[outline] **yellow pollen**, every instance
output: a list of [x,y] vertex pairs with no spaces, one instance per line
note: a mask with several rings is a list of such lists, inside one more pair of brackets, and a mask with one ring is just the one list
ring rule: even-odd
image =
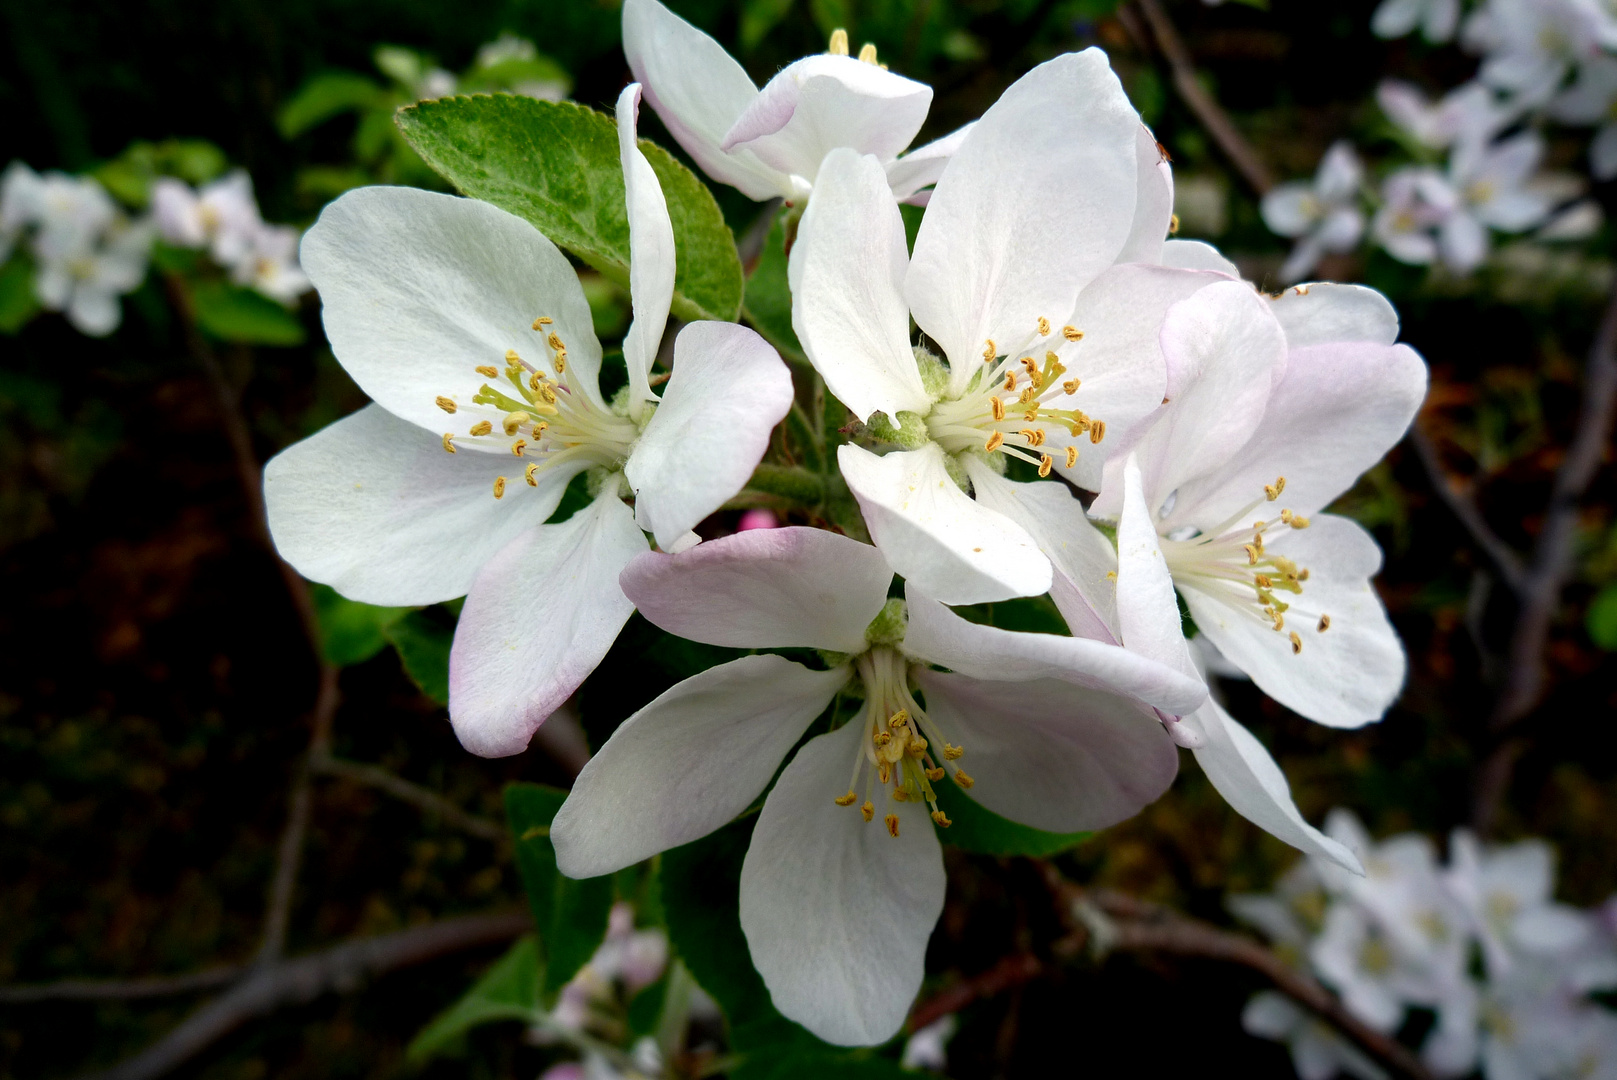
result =
[[1117,575],[1116,571],[1108,571],[1106,575],[1106,579],[1115,583],[1117,579]]
[[1304,516],[1294,514],[1289,523],[1293,529],[1300,530],[1308,528],[1310,524],[1310,520]]
[[1007,372],[1005,379],[1005,391],[1013,391],[1016,386],[1016,377],[1014,372]]
[[839,806],[851,806],[857,799],[856,793],[850,789],[846,794],[835,798],[834,803]]
[[986,339],[983,354],[984,362],[992,362],[997,355],[997,347],[995,343],[992,339]]
[[833,55],[845,56],[849,54],[849,44],[847,32],[842,28],[836,28],[830,36],[828,52]]
[[1064,393],[1068,395],[1075,394],[1081,385],[1081,381],[1076,378],[1063,381],[1062,388]]
[[1066,467],[1070,469],[1075,467],[1079,454],[1078,449],[1074,446],[1069,445],[1066,449]]
[[1272,587],[1272,580],[1269,576],[1262,574],[1255,575],[1254,581],[1259,588],[1267,589]]
[[453,400],[445,396],[438,396],[435,400],[436,405],[447,413],[452,414],[456,412],[458,407]]
[[454,437],[453,433],[444,433],[442,441],[444,449],[450,453],[457,453],[456,449],[452,443]]
[[558,334],[553,331],[548,336],[547,341],[551,348],[558,351],[565,351],[566,347]]
[[907,747],[907,752],[912,758],[919,759],[925,755],[928,744],[924,738],[917,737],[911,740]]
[[996,397],[989,400],[994,421],[1002,421],[1005,417],[1005,410],[1003,402],[1000,398]]
[[1070,325],[1065,325],[1062,330],[1063,336],[1069,341],[1076,342],[1081,340],[1084,336],[1083,332]]
[[506,360],[508,365],[515,367],[521,367],[521,359],[518,353],[513,349],[508,349],[505,355]]
[[1035,401],[1030,403],[1023,415],[1024,420],[1030,422],[1037,421],[1039,413],[1038,403]]
[[941,767],[936,767],[925,770],[924,774],[929,781],[935,782],[944,778],[945,770]]
[[1028,446],[1038,446],[1042,441],[1042,429],[1024,428],[1016,432],[1027,440]]
[[493,488],[493,494],[496,499],[502,498],[505,492],[506,482],[506,478],[502,476],[495,477]]
[[894,791],[891,796],[892,800],[898,802],[903,802],[908,801],[909,797],[907,792],[904,788],[899,788]]
[[1002,444],[1004,440],[1003,432],[994,431],[989,437],[984,446],[985,451],[991,452],[998,449]]
[[492,423],[484,419],[473,425],[469,430],[469,434],[475,437],[487,435],[492,431]]
[[1099,444],[1105,436],[1106,426],[1105,422],[1100,420],[1095,420],[1090,423],[1089,433],[1092,444]]
[[1273,620],[1273,629],[1278,632],[1284,629],[1284,616],[1280,611],[1271,609],[1271,616]]
[[1297,573],[1297,580],[1301,582],[1309,580],[1310,572],[1308,569],[1304,568]]
[[532,418],[528,413],[518,410],[510,413],[505,416],[502,423],[503,430],[507,436],[513,436],[525,425],[531,422]]
[[1258,548],[1251,544],[1242,545],[1249,558],[1249,565],[1256,565],[1258,561]]
[[878,747],[886,747],[891,740],[891,736],[890,732],[884,731],[879,731],[874,734],[873,739],[874,745]]
[[1180,229],[1180,220],[1178,214],[1170,214],[1169,234],[1173,235],[1178,233]]
[[932,820],[941,828],[947,828],[953,823],[942,810],[934,810],[931,815]]
[[512,444],[511,451],[514,456],[522,457],[527,445],[525,440],[519,439]]
[[862,805],[860,809],[865,822],[869,822],[873,820],[874,808],[873,803],[867,799]]
[[961,769],[957,768],[953,778],[958,785],[964,789],[968,789],[974,786],[975,780],[967,774]]
[[1031,385],[1020,392],[1018,399],[1018,404],[1027,404],[1034,401],[1036,396],[1036,387]]
[[550,325],[554,322],[552,318],[548,316],[540,316],[532,323],[532,330],[539,331],[544,326]]
[[535,477],[535,473],[539,467],[538,463],[534,463],[528,465],[525,471],[525,479],[529,486],[537,487],[537,481]]
[[953,746],[945,742],[942,749],[942,754],[945,760],[956,760],[963,756],[964,751],[963,747]]
[[883,761],[878,763],[878,780],[880,784],[885,786],[891,779],[891,767],[887,762]]
[[1040,478],[1048,477],[1053,467],[1053,458],[1048,453],[1044,453],[1041,457],[1037,472]]
[[907,710],[901,709],[889,718],[889,726],[896,728],[901,728],[907,726],[910,720]]
[[1035,361],[1030,357],[1024,357],[1019,361],[1026,369],[1031,377],[1038,373],[1038,367]]
[[1317,625],[1317,631],[1322,633],[1329,629],[1331,622],[1329,614],[1322,614]]
[[873,65],[877,65],[878,63],[876,46],[871,43],[867,43],[862,46],[857,58],[863,62]]
[[497,378],[499,373],[498,369],[490,365],[483,365],[475,368],[476,372],[489,378]]
[[566,371],[566,351],[563,349],[556,352],[554,359],[554,363],[558,376]]
[[893,838],[899,838],[899,817],[895,814],[888,814],[884,819],[887,830]]
[[1294,631],[1289,634],[1289,638],[1292,646],[1292,650],[1294,654],[1300,654],[1302,647],[1302,641],[1298,633]]

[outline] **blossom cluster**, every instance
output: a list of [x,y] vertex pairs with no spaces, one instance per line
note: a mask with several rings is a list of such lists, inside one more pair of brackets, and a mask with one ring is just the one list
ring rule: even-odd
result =
[[1491,246],[1490,232],[1533,235],[1540,240],[1576,240],[1594,234],[1603,220],[1598,204],[1582,195],[1586,184],[1573,174],[1543,169],[1548,125],[1597,129],[1587,147],[1588,169],[1600,181],[1617,175],[1617,14],[1596,0],[1484,0],[1462,16],[1461,0],[1383,0],[1371,20],[1374,33],[1390,39],[1419,31],[1432,44],[1452,41],[1481,58],[1475,77],[1433,101],[1417,86],[1391,78],[1380,83],[1375,97],[1411,160],[1388,169],[1371,192],[1362,158],[1346,140],[1330,147],[1312,181],[1285,183],[1268,192],[1261,207],[1270,230],[1298,241],[1280,272],[1286,282],[1305,277],[1325,254],[1352,251],[1365,235],[1394,258],[1415,265],[1440,263],[1463,275],[1483,265]]
[[[615,103],[633,320],[622,343],[621,388],[603,393],[607,364],[573,265],[534,225],[490,203],[406,188],[358,188],[328,205],[300,248],[336,356],[374,403],[280,453],[265,470],[269,523],[280,553],[303,574],[367,604],[426,605],[465,596],[450,658],[449,717],[464,747],[483,756],[516,755],[602,660],[632,613],[689,640],[749,651],[674,686],[622,723],[584,768],[549,832],[562,874],[604,876],[709,834],[760,805],[739,881],[739,913],[752,959],[780,1012],[837,1045],[880,1044],[902,1027],[944,899],[945,789],[1015,823],[1065,835],[1127,819],[1169,788],[1185,746],[1233,808],[1292,845],[1356,874],[1354,853],[1302,819],[1279,768],[1257,739],[1209,697],[1203,663],[1238,669],[1282,704],[1323,725],[1348,729],[1380,719],[1403,684],[1405,656],[1371,584],[1381,552],[1364,528],[1325,509],[1401,437],[1425,394],[1426,371],[1385,298],[1364,287],[1317,284],[1264,296],[1211,246],[1169,238],[1174,184],[1168,161],[1098,48],[1059,56],[1026,73],[974,124],[910,152],[933,95],[835,33],[827,53],[796,60],[759,89],[717,43],[652,0],[626,0],[622,40],[634,78]],[[706,174],[759,200],[786,199],[792,329],[804,355],[796,373],[754,329],[716,319],[670,324],[677,266],[674,218],[635,129],[643,99]],[[707,522],[745,488],[811,378],[850,413],[831,473],[857,508],[834,529],[812,516],[718,536]],[[1071,633],[1015,632],[974,621],[955,608],[1048,595]],[[566,520],[552,519],[576,476],[589,499]],[[911,249],[899,203],[926,206]]]
[[107,336],[121,323],[120,298],[138,288],[145,279],[156,240],[178,248],[203,250],[237,285],[249,287],[281,303],[290,304],[310,287],[297,262],[298,229],[263,222],[247,173],[239,170],[197,189],[175,177],[158,177],[151,185],[148,212],[133,216],[92,176],[51,171],[40,175],[22,162],[13,162],[0,180],[0,264],[21,244],[32,258],[34,296],[45,310],[62,312],[76,329],[89,336]]
[[[1617,897],[1590,911],[1555,902],[1554,851],[1541,839],[1489,846],[1463,829],[1453,833],[1444,866],[1427,836],[1408,832],[1374,843],[1353,814],[1337,809],[1327,819],[1326,832],[1360,855],[1366,874],[1345,875],[1338,866],[1316,859],[1302,860],[1283,877],[1273,893],[1231,897],[1232,912],[1267,935],[1289,961],[1310,971],[1340,994],[1345,1007],[1376,1032],[1397,1033],[1420,1012],[1432,1018],[1420,1042],[1421,1057],[1436,1077],[1461,1077],[1480,1069],[1486,1080],[1544,1080],[1617,1075],[1617,1015],[1590,998],[1592,993],[1617,988]],[[1275,991],[1263,991],[1249,1000],[1242,1022],[1251,1034],[1287,1042],[1302,1080],[1324,1080],[1339,1074],[1374,1080],[1386,1074],[1339,1034]]]

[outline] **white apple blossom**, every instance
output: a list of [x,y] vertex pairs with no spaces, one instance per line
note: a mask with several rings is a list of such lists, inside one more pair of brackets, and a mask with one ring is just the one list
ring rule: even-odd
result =
[[1286,283],[1297,281],[1314,269],[1323,254],[1351,251],[1364,232],[1364,216],[1358,202],[1364,167],[1349,143],[1339,140],[1327,150],[1312,181],[1280,184],[1263,196],[1260,209],[1265,222],[1274,233],[1299,240],[1279,272]]
[[264,226],[253,192],[251,178],[244,170],[236,170],[195,190],[183,181],[173,177],[162,177],[153,182],[151,195],[153,216],[159,235],[170,245],[189,248],[206,248],[214,261],[223,267],[233,268],[251,256],[258,235]]
[[289,305],[310,288],[310,280],[298,264],[297,253],[300,235],[296,228],[289,226],[275,226],[261,223],[251,239],[250,246],[232,270],[231,277],[238,284],[251,287],[274,300]]
[[[552,243],[526,222],[486,203],[404,188],[358,188],[329,205],[303,241],[303,263],[323,298],[325,327],[336,356],[375,403],[284,451],[266,469],[265,489],[272,532],[281,554],[307,576],[366,603],[419,605],[467,595],[450,658],[450,715],[463,745],[488,757],[516,753],[604,656],[633,607],[617,585],[620,569],[647,547],[643,527],[666,549],[744,485],[792,399],[790,376],[777,354],[752,331],[729,323],[692,322],[676,338],[672,377],[658,403],[647,380],[674,286],[672,231],[660,189],[633,136],[638,87],[631,85],[617,103],[631,234],[631,282],[636,320],[624,344],[630,384],[617,403],[604,401],[597,384],[602,353],[576,272]],[[595,500],[564,522],[546,525],[571,477],[590,470]],[[619,497],[633,492],[633,512]]]
[[1387,79],[1377,85],[1376,100],[1388,117],[1422,144],[1433,149],[1445,149],[1458,142],[1486,142],[1519,117],[1521,110],[1501,105],[1492,89],[1475,80],[1463,84],[1434,103],[1417,87],[1401,80]]
[[[789,264],[794,330],[831,391],[881,439],[902,448],[880,457],[852,443],[838,449],[839,464],[875,540],[903,576],[947,603],[974,603],[1042,593],[1053,586],[1049,549],[1024,523],[965,494],[997,480],[1006,457],[1016,457],[1093,489],[1101,479],[1102,441],[1126,432],[1161,402],[1166,375],[1156,335],[1167,306],[1224,275],[1152,265],[1172,259],[1226,266],[1206,245],[1165,244],[1173,191],[1165,163],[1098,49],[1049,60],[1014,84],[971,129],[940,177],[911,255],[879,161],[841,148],[826,155],[815,194],[801,221]],[[911,316],[925,336],[920,347],[910,341]]]
[[1242,1026],[1250,1035],[1287,1043],[1299,1080],[1328,1080],[1341,1074],[1360,1080],[1386,1080],[1386,1072],[1317,1016],[1278,991],[1262,991],[1250,998],[1242,1012]]
[[846,1045],[881,1043],[899,1029],[921,981],[926,943],[942,907],[945,879],[935,826],[950,825],[932,787],[947,776],[985,807],[1014,821],[1061,833],[1097,828],[1130,816],[1167,788],[1177,768],[1175,752],[1150,704],[1177,713],[1194,708],[1207,692],[1201,682],[1110,644],[1080,638],[1013,632],[970,623],[908,582],[906,602],[888,599],[893,572],[879,549],[826,531],[793,527],[734,534],[675,555],[646,554],[623,571],[622,587],[646,618],[667,631],[710,644],[751,648],[805,647],[828,651],[829,670],[814,670],[776,655],[748,655],[685,680],[628,719],[583,769],[551,828],[560,870],[574,878],[606,874],[710,833],[750,807],[810,726],[841,695],[863,699],[851,721],[804,744],[764,800],[740,878],[740,919],[754,961],[781,1012],[829,1042]]
[[901,1055],[900,1064],[903,1069],[941,1072],[947,1067],[947,1042],[954,1035],[957,1025],[955,1014],[946,1014],[938,1020],[915,1032],[906,1041]]
[[1525,953],[1546,957],[1567,955],[1594,935],[1594,928],[1582,912],[1554,901],[1554,852],[1545,841],[1533,840],[1486,849],[1470,831],[1456,830],[1450,841],[1450,867],[1444,875],[1444,883],[1464,910],[1480,942],[1491,974],[1498,976],[1511,971],[1513,955]]
[[1460,41],[1471,51],[1485,55],[1478,75],[1483,82],[1540,104],[1558,89],[1570,70],[1597,56],[1603,46],[1616,45],[1617,25],[1597,0],[1486,0],[1465,20]]
[[22,161],[12,161],[0,179],[0,262],[8,259],[16,243],[28,228],[38,221],[44,186],[42,178]]
[[1546,111],[1552,118],[1569,125],[1592,126],[1597,129],[1588,149],[1590,170],[1597,179],[1608,180],[1617,175],[1617,58],[1602,54],[1581,67],[1576,81],[1551,102]]
[[119,297],[137,288],[145,276],[152,239],[149,223],[129,220],[95,179],[52,172],[40,177],[37,189],[26,201],[34,203],[33,232],[29,247],[35,259],[34,292],[44,309],[62,312],[77,330],[91,336],[106,336],[122,321]]
[[655,0],[627,0],[623,5],[623,49],[636,79],[644,85],[646,97],[672,135],[710,177],[733,186],[754,199],[807,199],[826,153],[841,146],[878,157],[896,199],[925,202],[922,190],[935,182],[966,128],[903,155],[925,121],[933,95],[930,87],[892,73],[877,63],[874,46],[864,46],[857,59],[848,55],[847,35],[840,30],[832,37],[830,53],[800,59],[777,73],[761,91],[718,43]]
[[1510,233],[1525,231],[1545,221],[1555,204],[1546,188],[1531,181],[1544,152],[1543,138],[1529,130],[1487,146],[1461,142],[1450,157],[1448,182],[1454,194],[1452,208],[1439,229],[1439,250],[1446,264],[1459,273],[1468,273],[1483,262],[1489,247],[1488,228]]
[[1372,17],[1371,30],[1381,38],[1399,38],[1411,33],[1418,27],[1427,41],[1435,44],[1447,42],[1452,39],[1458,26],[1461,9],[1460,0],[1382,0]]
[[1374,240],[1396,259],[1414,265],[1427,265],[1437,260],[1439,255],[1439,231],[1454,211],[1456,200],[1454,192],[1441,172],[1431,167],[1404,167],[1389,174],[1382,183],[1381,194],[1382,204],[1371,222],[1371,234]]

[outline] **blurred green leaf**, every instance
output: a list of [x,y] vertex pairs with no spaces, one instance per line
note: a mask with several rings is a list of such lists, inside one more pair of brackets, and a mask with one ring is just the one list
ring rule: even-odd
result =
[[1606,585],[1590,604],[1586,617],[1586,627],[1592,641],[1601,649],[1607,651],[1617,651],[1617,583]]
[[419,81],[426,69],[431,66],[430,61],[422,55],[413,50],[399,46],[383,45],[376,48],[373,54],[373,61],[377,69],[400,83],[412,85]]
[[302,323],[285,307],[255,291],[215,280],[195,285],[192,296],[198,326],[209,336],[223,341],[278,346],[291,346],[303,343],[306,335]]
[[958,607],[954,609],[956,613],[973,622],[1012,631],[1070,636],[1070,630],[1053,601],[1047,596],[1021,598],[993,603]]
[[951,783],[934,785],[940,807],[951,820],[951,826],[938,832],[941,841],[971,853],[1003,857],[1016,856],[1047,857],[1067,850],[1087,840],[1093,834],[1086,832],[1060,834],[1034,829],[1006,819],[983,807]]
[[577,881],[560,875],[548,832],[554,817],[568,793],[538,784],[514,783],[505,788],[505,803],[508,821],[514,837],[517,862],[537,928],[543,974],[540,984],[541,1003],[552,1003],[557,992],[588,962],[603,940],[614,895],[614,883],[611,875]]
[[13,257],[0,268],[0,332],[9,335],[16,333],[41,309],[34,291],[32,268],[28,261],[19,255]]
[[741,48],[745,52],[750,51],[757,46],[791,9],[794,0],[743,0],[739,28]]
[[495,1021],[517,1020],[531,1023],[539,1019],[540,952],[535,937],[528,935],[523,937],[474,984],[463,997],[435,1018],[414,1037],[406,1050],[406,1060],[417,1065],[456,1046],[467,1031],[476,1026]]
[[806,362],[806,357],[793,329],[791,319],[791,298],[788,281],[785,245],[784,215],[780,215],[773,225],[758,260],[746,282],[743,314],[763,337],[789,358]]
[[422,611],[412,611],[382,628],[384,636],[396,649],[406,673],[426,696],[441,705],[447,705],[449,697],[448,673],[449,657],[454,635],[454,627],[441,623]]
[[334,72],[311,77],[282,108],[275,119],[283,138],[291,139],[342,113],[376,108],[387,105],[386,90],[372,79],[352,72]]
[[338,666],[349,666],[363,662],[378,653],[387,643],[386,630],[412,610],[408,608],[379,607],[350,600],[326,585],[316,584],[310,588],[320,626],[323,652],[327,661]]
[[[421,157],[460,190],[525,218],[554,242],[621,284],[627,281],[629,237],[615,123],[608,116],[570,102],[548,102],[505,94],[426,101],[399,111],[397,125]],[[733,320],[740,308],[743,285],[742,270],[732,236],[710,191],[696,176],[662,149],[643,139],[639,144],[661,183],[673,225],[677,263],[673,313],[683,319]]]

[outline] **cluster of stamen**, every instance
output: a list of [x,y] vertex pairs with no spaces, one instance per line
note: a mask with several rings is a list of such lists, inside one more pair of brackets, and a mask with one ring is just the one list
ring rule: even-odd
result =
[[[639,433],[634,422],[599,408],[586,393],[569,384],[566,346],[547,315],[538,317],[531,328],[544,334],[553,377],[520,356],[514,349],[506,351],[504,369],[489,364],[476,367],[475,372],[487,380],[465,404],[443,394],[436,397],[434,403],[448,415],[472,417],[463,435],[452,431],[442,434],[444,450],[455,454],[459,445],[501,446],[518,458],[533,458],[523,468],[523,479],[531,486],[537,486],[536,473],[569,461],[612,468],[624,461]],[[501,475],[494,480],[493,495],[497,499],[504,497],[508,479]]]
[[[1268,551],[1265,544],[1286,531],[1308,529],[1308,518],[1283,508],[1277,520],[1254,519],[1249,532],[1236,524],[1259,506],[1278,500],[1286,485],[1284,476],[1264,487],[1264,496],[1219,525],[1184,539],[1163,538],[1162,549],[1174,578],[1194,578],[1197,588],[1224,596],[1236,606],[1268,621],[1273,631],[1286,635],[1294,654],[1302,652],[1303,638],[1295,628],[1289,630],[1286,615],[1295,601],[1281,600],[1280,593],[1301,597],[1311,572],[1290,559]],[[1330,615],[1321,613],[1315,626],[1316,632],[1324,633],[1332,625]]]
[[[860,727],[864,735],[847,792],[833,799],[838,806],[858,806],[866,823],[874,820],[877,809],[877,787],[887,792],[886,798],[896,802],[928,803],[931,819],[945,829],[953,823],[939,807],[933,785],[948,776],[962,788],[969,788],[976,782],[957,764],[965,749],[946,740],[939,724],[918,705],[908,687],[907,663],[900,653],[888,646],[875,646],[855,661],[866,693],[865,705],[850,723]],[[890,836],[899,836],[899,816],[888,812],[883,819]]]
[[[929,436],[951,454],[975,448],[1016,457],[1035,465],[1041,478],[1049,475],[1058,459],[1043,447],[1053,431],[1077,440],[1086,434],[1093,445],[1103,441],[1107,424],[1064,402],[1077,392],[1082,382],[1076,377],[1066,378],[1069,370],[1050,346],[1057,332],[1066,342],[1081,342],[1084,333],[1069,324],[1054,332],[1048,319],[1040,317],[1036,331],[1023,348],[1003,352],[993,339],[985,341],[982,356],[984,366],[975,373],[962,396],[936,403],[927,418]],[[1074,467],[1079,456],[1078,447],[1069,443],[1059,451],[1066,469]],[[1032,355],[1042,351],[1044,355],[1042,363]]]

